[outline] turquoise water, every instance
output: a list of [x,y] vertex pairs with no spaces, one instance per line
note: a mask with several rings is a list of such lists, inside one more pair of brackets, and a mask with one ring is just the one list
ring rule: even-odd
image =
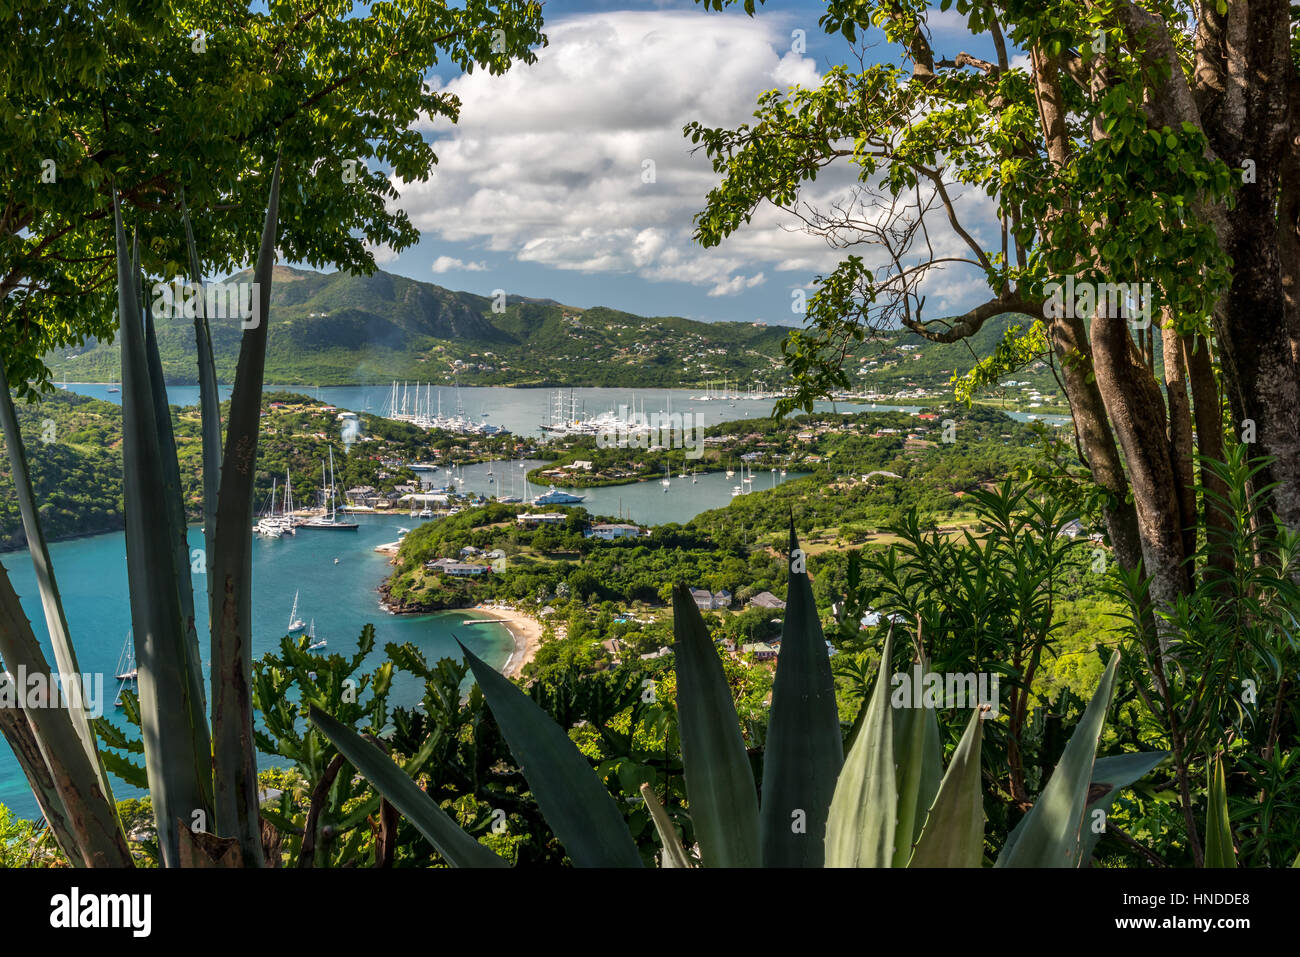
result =
[[[376,545],[396,540],[399,527],[414,528],[421,520],[404,513],[393,515],[356,514],[357,532],[300,529],[296,535],[274,540],[253,537],[253,588],[254,658],[279,648],[297,590],[300,618],[315,622],[317,635],[329,641],[322,653],[354,654],[356,639],[365,623],[376,626],[376,651],[368,664],[379,663],[386,642],[413,642],[429,660],[459,656],[452,633],[489,663],[500,668],[513,651],[513,641],[504,626],[492,624],[461,628],[466,612],[446,612],[416,616],[393,616],[381,610],[376,589],[390,570],[387,556],[373,551]],[[113,680],[130,623],[123,533],[119,532],[51,544],[52,558],[82,673],[104,675],[105,714],[120,715],[112,706],[117,684]],[[737,479],[717,473],[699,476],[697,483],[674,476],[666,493],[658,480],[625,486],[582,490],[584,506],[596,514],[623,515],[644,525],[687,521],[702,511],[727,505]],[[459,488],[490,494],[538,494],[544,487],[526,484],[525,475],[537,461],[484,463],[456,470]],[[34,628],[52,663],[41,606],[28,552],[20,551],[0,555]],[[26,780],[5,743],[0,743],[0,801],[20,815],[35,817],[39,812]],[[399,673],[394,681],[393,704],[411,705],[420,697],[419,682]],[[792,472],[784,478],[767,470],[755,472],[752,489],[756,493],[805,474]],[[206,601],[206,577],[195,575],[194,580],[198,608]],[[192,526],[188,535],[192,549],[204,546],[200,528]],[[116,797],[138,796],[138,791],[114,780]],[[204,626],[199,640],[207,674],[208,637]],[[261,767],[281,763],[275,757],[261,756]],[[433,484],[445,483],[445,472],[430,475]]]
[[[253,539],[253,590],[254,658],[276,649],[286,629],[296,589],[299,593],[299,616],[305,621],[315,620],[317,636],[329,642],[323,653],[354,654],[363,624],[373,623],[377,635],[373,664],[381,660],[385,643],[411,641],[430,659],[459,656],[452,633],[490,664],[501,667],[514,649],[511,636],[501,624],[459,627],[467,616],[464,611],[415,616],[393,616],[380,609],[376,588],[388,573],[387,556],[373,551],[375,545],[395,540],[398,525],[411,526],[410,518],[360,516],[357,532],[300,530],[297,535],[275,540]],[[52,558],[82,674],[104,673],[105,714],[121,716],[113,706],[117,686],[113,678],[130,625],[123,533],[114,533],[52,544]],[[23,550],[0,556],[49,659],[53,661],[29,554]],[[35,817],[39,812],[26,781],[7,745],[0,743],[0,801],[22,816]],[[418,681],[399,674],[394,684],[393,703],[411,705],[421,696]],[[194,575],[197,606],[206,603],[206,577]],[[209,645],[204,621],[199,641],[207,675]],[[188,536],[192,549],[204,546],[200,528],[192,527]],[[120,798],[139,794],[115,778],[115,795]],[[263,768],[277,762],[263,755],[259,762]]]
[[[566,490],[584,497],[581,507],[596,515],[621,516],[638,523],[649,525],[686,522],[701,512],[726,506],[732,499],[731,489],[740,483],[739,475],[729,479],[721,472],[697,475],[694,483],[690,477],[679,478],[681,467],[671,477],[669,490],[665,492],[659,479],[625,485]],[[546,491],[548,486],[526,482],[526,473],[544,463],[534,459],[510,462],[483,463],[456,469],[457,489],[502,497],[516,496],[529,499]],[[784,477],[767,469],[754,471],[751,492],[761,492],[809,473],[792,471]],[[441,472],[426,474],[425,482],[440,487],[446,482],[446,472]]]

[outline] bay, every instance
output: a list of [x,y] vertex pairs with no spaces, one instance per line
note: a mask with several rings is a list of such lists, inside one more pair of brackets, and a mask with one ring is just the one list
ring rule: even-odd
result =
[[[327,653],[355,654],[357,637],[366,623],[375,625],[376,650],[365,664],[378,664],[386,642],[413,642],[429,660],[456,656],[453,632],[488,663],[501,667],[514,649],[509,631],[497,624],[458,628],[468,615],[463,611],[396,617],[380,609],[376,589],[390,570],[386,556],[373,550],[375,545],[396,540],[399,527],[413,528],[420,520],[405,514],[359,514],[357,532],[299,530],[299,534],[277,540],[253,539],[253,657],[279,648],[296,591],[301,619],[315,622],[317,634],[328,641]],[[50,547],[82,673],[103,675],[106,716],[121,725],[121,711],[112,707],[118,686],[114,678],[130,624],[123,534],[119,532],[55,543]],[[739,479],[715,472],[681,479],[679,465],[666,492],[659,481],[578,490],[588,511],[650,525],[687,522],[702,511],[726,506]],[[703,399],[698,389],[564,389],[581,416],[628,408],[653,412],[695,413],[706,428],[727,421],[770,416],[773,400],[749,398]],[[555,390],[496,387],[443,387],[432,387],[429,402],[449,415],[461,408],[467,416],[502,427],[519,436],[538,436]],[[458,489],[486,495],[532,497],[546,489],[526,482],[525,473],[541,464],[540,460],[476,464],[455,470]],[[384,415],[391,401],[392,386],[307,387],[268,384],[265,390],[303,393],[343,409]],[[0,556],[49,659],[53,662],[29,555],[22,550]],[[0,746],[0,802],[21,816],[37,817],[38,807],[6,743]],[[813,408],[817,412],[920,411],[924,406],[819,401]],[[65,383],[68,390],[120,404],[121,396],[110,383]],[[392,704],[413,705],[421,693],[418,682],[400,673],[394,683]],[[749,488],[756,493],[807,474],[759,470]],[[184,406],[198,403],[197,386],[171,385],[167,388],[172,404]],[[1069,421],[1067,417],[1008,413],[1020,422],[1035,417],[1056,426]],[[206,577],[194,576],[197,606],[206,603]],[[115,797],[140,796],[137,791],[114,779]],[[209,674],[206,626],[201,623],[200,648]],[[447,472],[425,474],[428,485],[444,485]],[[191,548],[203,547],[201,530],[189,530]],[[258,759],[261,767],[275,766],[278,759],[264,755]]]
[[[390,615],[380,608],[377,587],[390,570],[387,556],[374,551],[375,545],[396,540],[399,525],[412,525],[408,517],[362,515],[356,532],[299,530],[296,535],[274,540],[253,537],[253,658],[278,649],[297,592],[299,617],[314,624],[317,635],[329,644],[317,654],[354,655],[363,625],[374,624],[376,648],[362,669],[381,662],[385,643],[413,642],[431,662],[443,657],[460,658],[453,634],[495,668],[503,665],[514,649],[512,635],[500,624],[461,627],[467,617],[482,617],[459,611],[409,616]],[[118,683],[114,678],[130,626],[124,535],[119,532],[51,544],[50,550],[82,674],[102,677],[104,714],[123,727],[122,711],[114,707]],[[18,550],[0,556],[49,660],[53,661],[29,554]],[[40,813],[25,778],[6,744],[0,747],[0,802],[21,816],[35,818]],[[419,681],[399,673],[394,682],[391,703],[412,706],[421,696]],[[205,676],[210,678],[209,645],[205,621],[200,624],[199,641]],[[194,575],[195,599],[198,608],[206,606],[206,576]],[[139,791],[114,778],[115,798],[141,796]],[[203,548],[202,530],[191,526],[188,537],[191,549]],[[258,766],[269,767],[285,762],[263,755]]]
[[[253,537],[253,656],[257,658],[280,647],[296,592],[299,613],[329,645],[319,653],[352,655],[364,624],[375,626],[376,649],[362,668],[380,663],[385,643],[413,642],[431,662],[443,657],[459,658],[453,635],[495,668],[503,666],[513,650],[513,638],[501,624],[459,627],[469,615],[462,610],[411,616],[391,615],[380,608],[376,589],[391,570],[386,555],[373,551],[376,545],[396,540],[401,528],[414,528],[422,521],[407,514],[353,514],[358,531],[299,529],[296,535],[275,540]],[[53,543],[50,549],[82,674],[102,676],[105,715],[122,726],[121,711],[113,706],[118,684],[114,679],[130,624],[124,534],[118,532]],[[674,475],[667,493],[659,481],[580,490],[586,510],[650,525],[688,521],[702,511],[726,506],[739,479],[716,473],[699,475],[697,483]],[[546,490],[524,477],[540,460],[475,464],[454,470],[458,490],[490,495],[532,497]],[[53,660],[29,553],[17,550],[0,556],[49,660]],[[0,746],[0,802],[21,816],[35,817],[40,813],[28,785],[6,743]],[[419,682],[398,672],[390,702],[410,706],[421,697]],[[756,472],[751,488],[755,493],[806,474],[793,472],[784,477],[766,470]],[[194,575],[196,606],[206,607],[206,577]],[[210,674],[206,623],[199,624],[205,677]],[[115,798],[138,797],[141,792],[114,778]],[[203,548],[203,532],[195,525],[187,533],[191,549]],[[444,485],[447,472],[425,474],[430,485]],[[261,755],[260,768],[286,763],[273,756]]]
[[[580,416],[619,410],[620,406],[649,413],[667,411],[701,416],[705,428],[729,421],[770,416],[774,404],[771,398],[702,399],[702,389],[664,389],[564,388],[566,403],[571,396]],[[500,426],[519,436],[537,436],[548,411],[554,404],[555,389],[542,388],[430,386],[428,394],[430,407],[451,416],[459,407],[470,418]],[[329,386],[283,385],[267,384],[264,391],[287,391],[306,395],[350,411],[384,414],[391,405],[392,385]],[[814,404],[814,412],[900,411],[909,413],[921,411],[926,406],[914,404],[882,404],[853,401],[822,401]],[[77,393],[120,404],[121,396],[113,383],[68,383],[64,387]],[[174,404],[182,406],[198,404],[197,385],[168,385],[169,400]],[[1055,426],[1069,422],[1069,416],[1035,414],[1018,411],[1006,413],[1017,421],[1040,420]],[[229,398],[230,386],[220,386],[221,399]],[[412,404],[416,383],[409,383]]]

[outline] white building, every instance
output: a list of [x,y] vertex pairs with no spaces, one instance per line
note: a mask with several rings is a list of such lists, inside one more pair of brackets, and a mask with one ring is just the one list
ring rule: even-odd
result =
[[543,524],[556,525],[563,525],[567,519],[567,515],[563,513],[521,513],[516,516],[517,523],[521,525],[539,525]]
[[645,530],[637,525],[626,523],[597,523],[590,526],[586,537],[594,537],[606,540],[612,540],[637,537],[646,534]]
[[492,570],[490,566],[474,563],[466,563],[447,558],[443,558],[424,564],[427,570],[458,577],[475,577],[486,573]]
[[731,604],[731,593],[725,589],[715,592],[704,589],[691,589],[691,596],[701,611],[719,610],[729,608]]

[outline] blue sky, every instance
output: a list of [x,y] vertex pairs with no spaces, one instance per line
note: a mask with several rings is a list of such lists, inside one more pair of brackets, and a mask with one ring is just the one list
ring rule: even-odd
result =
[[[707,251],[690,240],[691,219],[718,178],[680,131],[688,120],[733,127],[749,118],[758,95],[768,89],[817,84],[820,73],[833,64],[853,61],[848,43],[817,28],[825,4],[776,0],[749,19],[741,12],[708,12],[690,2],[592,2],[548,0],[544,10],[549,43],[533,66],[517,66],[503,76],[436,74],[430,82],[455,91],[463,101],[461,122],[454,127],[444,121],[421,128],[439,152],[440,162],[429,183],[398,183],[400,202],[422,232],[421,242],[398,255],[377,249],[381,268],[455,289],[546,297],[583,308],[602,304],[640,314],[779,323],[797,322],[790,299],[795,288],[810,290],[815,276],[832,270],[841,253],[795,229],[792,217],[767,208],[722,246]],[[810,191],[809,199],[830,201],[852,183],[853,168],[845,167]],[[932,21],[936,42],[948,56],[964,48],[955,20]],[[891,54],[878,34],[867,59]],[[938,297],[959,300],[969,281]],[[795,49],[795,30],[804,30],[804,47]]]

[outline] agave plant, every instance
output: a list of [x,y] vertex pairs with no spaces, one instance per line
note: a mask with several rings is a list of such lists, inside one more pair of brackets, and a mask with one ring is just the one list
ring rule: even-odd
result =
[[[204,509],[213,685],[210,732],[197,636],[190,557],[174,436],[148,295],[141,302],[142,278],[138,253],[129,251],[116,195],[114,213],[122,371],[124,484],[128,582],[139,675],[139,714],[147,778],[164,866],[262,863],[251,696],[251,535],[254,472],[278,213],[280,172],[276,161],[255,275],[260,320],[243,334],[224,452],[209,329],[201,306],[195,319],[202,416]],[[74,865],[132,866],[132,859],[112,798],[104,759],[129,774],[134,765],[110,752],[100,755],[89,716],[78,700],[59,708],[0,709],[0,727],[15,752],[59,845]],[[0,365],[0,418],[58,670],[65,687],[80,674],[35,501],[9,388]],[[29,674],[52,674],[4,570],[0,565],[0,653],[8,669],[25,666]],[[200,284],[202,275],[188,213],[181,203],[193,281]]]
[[[793,527],[790,536],[790,571],[781,658],[774,684],[760,801],[719,655],[689,591],[679,584],[673,592],[679,730],[689,806],[703,866],[786,866],[979,867],[985,860],[980,756],[983,714],[975,708],[945,772],[934,709],[891,706],[892,630],[886,639],[875,684],[848,755],[844,756],[827,648]],[[463,646],[462,650],[509,747],[555,835],[577,866],[641,866],[641,859],[617,805],[574,743],[526,694]],[[1119,656],[1115,653],[1047,785],[1001,849],[995,867],[1079,866],[1089,859],[1107,809],[1117,794],[1168,756],[1163,752],[1146,752],[1096,759],[1096,749],[1113,692]],[[455,866],[505,866],[504,860],[461,829],[393,760],[334,718],[313,707],[310,717],[351,763]],[[693,866],[670,820],[649,788],[641,789],[662,844],[665,867]]]

